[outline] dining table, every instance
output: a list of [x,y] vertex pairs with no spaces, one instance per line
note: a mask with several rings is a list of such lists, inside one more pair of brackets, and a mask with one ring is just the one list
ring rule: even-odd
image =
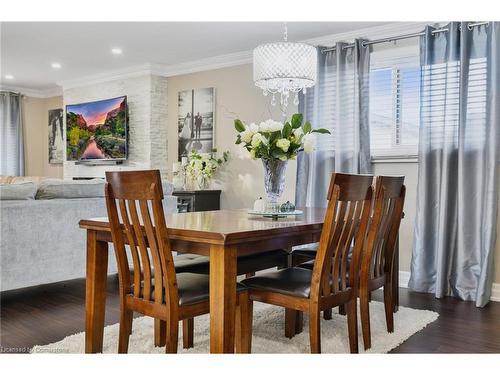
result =
[[[321,234],[326,208],[297,208],[302,211],[301,215],[276,219],[251,214],[245,209],[227,209],[211,211],[165,214],[169,240],[174,251],[209,256],[210,267],[209,271],[210,337],[210,353],[234,353],[237,272],[236,271],[236,257],[267,252],[276,249],[285,249],[291,251],[292,247],[318,242]],[[108,271],[109,244],[113,242],[107,217],[82,219],[79,223],[80,227],[86,230],[87,241],[86,264],[85,353],[102,352]],[[398,273],[396,268],[394,289],[397,297],[397,278]]]

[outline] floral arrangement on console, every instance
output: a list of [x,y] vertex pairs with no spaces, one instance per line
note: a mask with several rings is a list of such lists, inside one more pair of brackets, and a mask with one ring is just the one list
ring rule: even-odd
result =
[[222,165],[229,160],[229,151],[224,151],[221,158],[216,157],[217,149],[212,149],[212,153],[199,153],[194,149],[189,155],[189,161],[186,167],[186,175],[189,180],[196,183],[200,189],[205,189],[209,187],[213,178],[214,178],[217,172]]
[[307,121],[303,124],[303,114],[297,113],[292,116],[291,121],[281,122],[275,121],[270,119],[262,122],[258,125],[254,123],[247,125],[237,118],[234,123],[235,127],[238,132],[235,144],[240,144],[249,151],[252,159],[261,159],[264,167],[265,173],[264,179],[267,198],[266,210],[271,211],[276,211],[279,207],[278,200],[283,192],[284,188],[286,166],[288,160],[296,159],[298,152],[303,151],[307,153],[313,152],[315,144],[315,133],[324,134],[330,134],[329,130],[323,128],[313,129],[311,123]]

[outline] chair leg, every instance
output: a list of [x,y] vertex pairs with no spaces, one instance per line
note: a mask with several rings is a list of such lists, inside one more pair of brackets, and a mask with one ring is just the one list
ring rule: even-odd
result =
[[357,300],[355,299],[347,303],[347,311],[348,331],[349,337],[350,353],[358,353],[358,337],[357,314]]
[[132,329],[133,311],[122,308],[120,312],[119,336],[118,353],[128,353],[129,338]]
[[235,336],[235,353],[251,353],[252,334],[253,312],[253,301],[248,298],[248,293],[243,293],[239,295],[239,303],[237,307],[236,317]]
[[332,318],[332,309],[330,308],[331,309],[327,309],[323,311],[323,316],[324,320],[331,320]]
[[394,307],[392,289],[392,285],[389,281],[384,287],[384,303],[386,320],[387,330],[390,333],[394,332],[394,319],[393,315],[394,311]]
[[296,333],[297,324],[298,316],[299,311],[293,309],[285,308],[285,337],[290,338],[290,339],[294,337]]
[[166,353],[177,353],[178,343],[178,337],[179,321],[176,319],[168,319],[170,320],[166,322],[166,342],[165,349]]
[[154,320],[154,346],[157,347],[161,347],[166,345],[166,322],[156,318]]
[[339,314],[342,315],[346,315],[346,307],[343,303],[343,305],[339,305],[338,310]]
[[304,320],[302,311],[297,311],[297,314],[295,328],[295,334],[300,334],[303,330],[303,320]]
[[371,347],[371,334],[370,325],[369,302],[369,292],[360,292],[360,313],[362,329],[364,346],[365,351]]
[[309,314],[309,327],[310,343],[310,347],[311,353],[321,353],[321,347],[320,324],[320,312],[317,307],[310,309]]
[[192,348],[194,345],[194,318],[188,318],[190,319],[185,319],[182,321],[183,335],[183,348],[185,349]]

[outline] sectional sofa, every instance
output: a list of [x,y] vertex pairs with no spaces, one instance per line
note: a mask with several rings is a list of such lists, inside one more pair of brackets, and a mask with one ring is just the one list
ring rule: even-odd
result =
[[[84,277],[85,273],[86,242],[85,231],[79,228],[78,221],[83,218],[107,216],[104,198],[104,181],[99,179],[84,181],[71,181],[37,178],[15,178],[0,176],[0,291],[5,291]],[[173,184],[163,181],[165,213],[177,212],[177,198],[172,196]],[[108,273],[115,273],[117,268],[111,255]]]

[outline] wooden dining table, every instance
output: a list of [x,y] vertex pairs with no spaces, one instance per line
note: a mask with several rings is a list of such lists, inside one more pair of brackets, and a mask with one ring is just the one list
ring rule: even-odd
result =
[[[189,253],[209,256],[210,266],[210,353],[234,353],[235,314],[236,304],[236,262],[237,256],[256,254],[276,249],[290,249],[295,246],[319,242],[325,212],[324,208],[302,208],[302,215],[274,220],[264,217],[249,215],[246,209],[212,211],[168,214],[166,218],[169,239],[173,250],[183,253]],[[108,220],[104,217],[80,220],[80,227],[87,231],[86,285],[85,352],[90,353],[102,352],[108,268],[109,245],[112,241]]]

